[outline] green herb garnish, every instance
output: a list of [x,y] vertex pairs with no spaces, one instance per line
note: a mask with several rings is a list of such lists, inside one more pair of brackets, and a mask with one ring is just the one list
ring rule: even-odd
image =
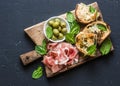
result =
[[75,44],[75,36],[79,33],[80,29],[80,26],[75,19],[73,14],[71,12],[67,12],[67,21],[69,22],[70,28],[70,32],[66,34],[65,38],[66,36],[66,41],[72,44]]
[[46,43],[45,38],[42,42],[42,47],[46,49]]
[[33,71],[32,76],[33,79],[37,79],[41,77],[43,74],[43,70],[41,66],[38,67],[38,68]]
[[74,16],[71,12],[67,12],[67,21],[69,22],[73,22],[75,20]]
[[74,34],[70,33],[67,33],[66,36],[66,41],[72,44],[75,44],[75,39]]
[[46,42],[47,41],[43,40],[42,45],[37,45],[35,46],[35,50],[38,54],[45,55],[47,52],[46,46]]
[[46,34],[48,38],[51,38],[53,34],[52,27],[50,26],[49,25],[46,29]]
[[72,22],[70,28],[71,26],[70,33],[72,33],[76,35],[80,32],[80,25],[76,22],[78,21],[74,21]]
[[102,55],[105,55],[109,53],[112,46],[112,45],[111,41],[108,37],[102,44],[100,48],[100,51]]
[[96,45],[91,45],[91,46],[87,48],[87,52],[89,53],[86,54],[90,55],[94,55],[96,51]]
[[92,14],[93,13],[97,10],[92,6],[89,6],[89,10]]
[[101,24],[97,24],[97,26],[100,30],[105,31],[107,30],[105,26]]

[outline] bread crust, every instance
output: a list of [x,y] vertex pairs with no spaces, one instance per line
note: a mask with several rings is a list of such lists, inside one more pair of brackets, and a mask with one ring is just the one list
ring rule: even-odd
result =
[[[80,11],[81,11],[80,8],[80,4],[82,3],[78,4],[77,3],[75,10],[75,15],[78,22],[85,24],[87,24],[96,20],[97,18],[97,11],[96,11],[92,14],[91,18],[88,19],[90,20],[85,20],[85,18],[81,17],[79,16],[81,16]],[[96,10],[97,10],[97,9],[96,8]]]
[[110,27],[108,24],[102,21],[95,21],[97,22],[93,22],[87,25],[83,30],[83,32],[86,32],[91,33],[89,27],[99,24],[104,25],[106,27],[106,31],[101,31],[100,29],[101,32],[96,34],[98,35],[97,38],[98,38],[97,41],[99,45],[109,36],[111,32]]
[[[75,44],[79,51],[83,53],[85,55],[87,55],[88,54],[87,49],[89,47],[92,45],[93,45],[97,44],[95,43],[97,40],[97,35],[93,33],[90,33],[84,32],[83,31],[79,33],[76,37],[76,44]],[[95,55],[90,55],[88,56],[92,56],[92,57],[96,55],[94,54]],[[84,44],[85,41],[86,41],[88,42]]]

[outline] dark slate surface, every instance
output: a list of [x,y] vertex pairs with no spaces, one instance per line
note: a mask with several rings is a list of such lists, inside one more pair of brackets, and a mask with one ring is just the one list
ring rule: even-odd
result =
[[111,34],[111,38],[115,49],[115,51],[106,56],[100,58],[89,62],[83,65],[61,74],[55,77],[48,79],[47,79],[45,75],[41,78],[37,80],[33,80],[31,77],[33,70],[38,67],[36,66],[43,65],[40,61],[42,60],[40,59],[29,65],[25,67],[22,64],[19,58],[19,55],[34,49],[34,44],[24,32],[23,33],[24,28],[26,28],[42,21],[47,19],[52,16],[58,15],[74,9],[76,4],[80,2],[83,2],[87,4],[94,2],[96,0],[1,0],[0,3],[0,86],[120,86],[120,31],[120,21],[119,23],[120,15],[120,0],[97,0],[102,11],[104,18],[105,21],[110,24],[112,32]]

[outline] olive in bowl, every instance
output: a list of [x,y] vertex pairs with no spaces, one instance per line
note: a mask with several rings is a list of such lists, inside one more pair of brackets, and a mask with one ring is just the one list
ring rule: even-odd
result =
[[70,31],[70,27],[68,23],[65,19],[61,17],[55,16],[56,17],[52,17],[47,20],[44,25],[44,33],[46,38],[52,42],[61,42],[65,40],[65,36],[67,32],[68,34]]

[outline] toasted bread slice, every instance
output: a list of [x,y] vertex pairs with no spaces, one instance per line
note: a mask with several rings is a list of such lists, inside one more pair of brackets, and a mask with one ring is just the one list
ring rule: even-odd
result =
[[76,18],[78,21],[79,22],[86,24],[90,23],[91,22],[96,20],[100,15],[101,14],[97,11],[98,10],[91,5],[92,4],[88,5],[83,4],[85,3],[81,3],[76,5],[75,14]]
[[[96,45],[97,39],[97,35],[93,33],[89,33],[81,32],[76,36],[76,46],[80,52],[81,52],[85,55],[88,55],[88,51],[87,51],[90,46],[95,45]],[[95,52],[94,54],[90,54],[89,56],[95,56]]]
[[95,22],[94,22],[90,24],[87,25],[83,30],[83,32],[85,32],[97,34],[97,42],[99,45],[108,37],[111,32],[110,27],[109,25],[102,21],[97,21]]

